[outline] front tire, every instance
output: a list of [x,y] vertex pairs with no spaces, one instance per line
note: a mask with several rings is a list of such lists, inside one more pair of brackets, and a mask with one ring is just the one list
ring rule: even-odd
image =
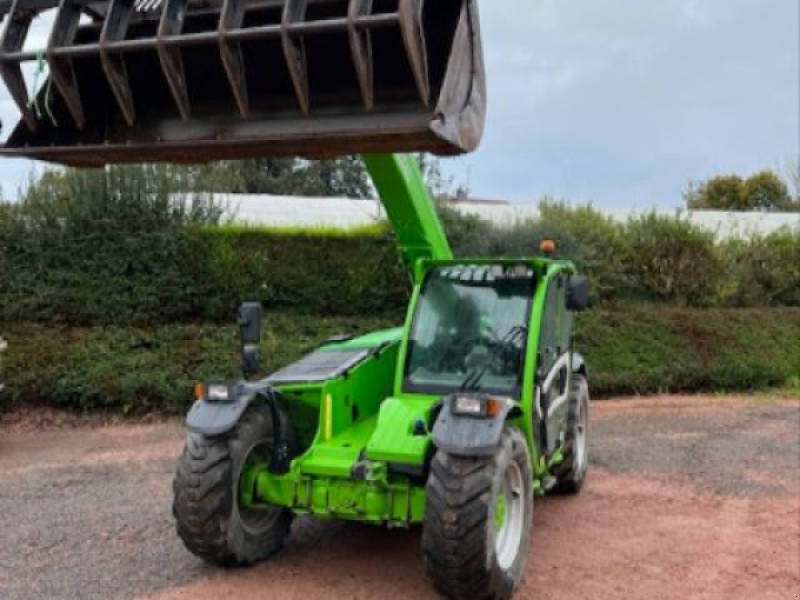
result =
[[533,475],[527,443],[521,431],[507,428],[494,455],[488,458],[464,458],[440,452],[434,457],[427,487],[427,501],[422,543],[428,575],[437,591],[454,600],[506,600],[512,596],[520,581],[527,561],[533,516]]
[[[250,566],[273,555],[282,548],[289,533],[293,517],[290,511],[278,507],[264,511],[257,511],[239,506],[239,482],[245,465],[251,460],[269,462],[274,444],[274,428],[271,408],[267,406],[249,407],[238,424],[230,433],[212,437],[194,433],[188,433],[186,446],[180,458],[173,484],[174,496],[173,508],[178,534],[189,551],[207,562],[222,566]],[[277,411],[283,432],[290,433],[290,425],[281,412]]]

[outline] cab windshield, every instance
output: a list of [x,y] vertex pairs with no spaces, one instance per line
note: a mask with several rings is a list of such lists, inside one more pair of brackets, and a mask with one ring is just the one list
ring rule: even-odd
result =
[[404,391],[413,393],[448,394],[460,391],[501,394],[519,398],[534,280],[532,271],[526,267],[496,267],[444,267],[432,271],[425,281],[411,329],[405,372]]

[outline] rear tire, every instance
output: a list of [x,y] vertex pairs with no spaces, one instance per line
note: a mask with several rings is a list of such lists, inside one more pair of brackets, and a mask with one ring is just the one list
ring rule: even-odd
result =
[[434,457],[427,487],[427,501],[422,543],[428,575],[437,591],[454,600],[506,600],[512,596],[520,581],[527,561],[533,516],[533,474],[526,440],[518,429],[506,429],[494,456],[487,458],[463,458],[440,452]]
[[590,399],[588,382],[584,375],[575,373],[573,377],[567,420],[567,430],[564,447],[564,460],[557,469],[556,475],[558,482],[553,490],[557,493],[570,494],[579,494],[587,478],[589,465]]
[[[210,437],[194,433],[188,433],[186,446],[180,458],[173,484],[174,496],[173,508],[178,534],[189,551],[210,563],[222,566],[249,566],[269,557],[281,549],[289,533],[293,517],[289,510],[277,507],[267,511],[255,511],[239,506],[239,482],[243,467],[248,460],[269,460],[274,443],[272,410],[267,406],[249,407],[235,428],[222,436]],[[294,448],[290,425],[281,412],[282,431],[288,434],[290,448]]]

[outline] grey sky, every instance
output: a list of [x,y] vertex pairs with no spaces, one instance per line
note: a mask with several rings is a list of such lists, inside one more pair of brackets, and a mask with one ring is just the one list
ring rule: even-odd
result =
[[593,200],[602,207],[677,205],[688,180],[731,171],[747,173],[760,168],[777,166],[800,153],[800,2],[796,0],[508,0],[484,2],[482,12],[490,88],[490,111],[486,138],[480,152],[449,167],[459,180],[469,179],[475,195],[531,202],[545,193],[576,200]]
[[[687,181],[727,172],[749,173],[762,168],[777,167],[800,154],[800,2],[796,0],[482,0],[481,7],[489,82],[489,119],[484,143],[477,154],[445,163],[458,182],[468,183],[475,195],[530,203],[547,194],[578,201],[593,200],[599,207],[667,207],[679,204]],[[0,180],[7,193],[16,188],[31,169],[30,162],[0,161]],[[5,90],[0,98],[0,113],[7,129],[14,117]]]

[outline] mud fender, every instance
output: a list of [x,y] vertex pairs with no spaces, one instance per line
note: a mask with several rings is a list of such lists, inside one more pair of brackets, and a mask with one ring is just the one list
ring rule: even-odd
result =
[[453,455],[467,457],[480,457],[491,456],[499,445],[504,427],[510,413],[515,409],[519,410],[515,403],[506,403],[494,417],[478,417],[455,414],[451,408],[451,402],[445,400],[433,429],[433,440],[436,448]]
[[572,373],[581,374],[588,380],[589,376],[589,372],[587,363],[582,355],[577,353],[573,353],[572,360]]
[[237,383],[229,383],[230,396],[228,400],[220,401],[211,401],[205,398],[195,402],[187,416],[186,424],[189,431],[205,435],[210,437],[222,435],[232,430],[238,423],[245,411],[256,398],[262,397],[266,400],[274,399],[274,391],[269,384],[239,382]]

